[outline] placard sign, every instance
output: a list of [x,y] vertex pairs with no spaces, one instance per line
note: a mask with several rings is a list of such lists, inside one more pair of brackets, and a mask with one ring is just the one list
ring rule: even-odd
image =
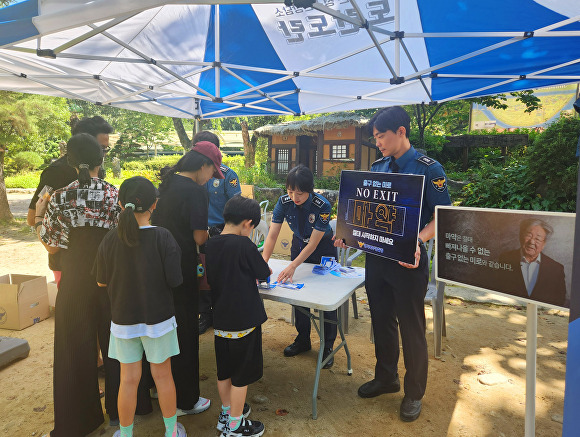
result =
[[437,254],[436,275],[437,280],[509,295],[525,301],[556,307],[569,307],[571,280],[575,214],[458,207],[438,206],[435,213]]
[[394,173],[370,172],[343,170],[341,176],[338,207],[336,236],[345,240],[348,246],[391,259],[408,263],[414,263],[414,254],[416,249],[423,192],[424,176]]

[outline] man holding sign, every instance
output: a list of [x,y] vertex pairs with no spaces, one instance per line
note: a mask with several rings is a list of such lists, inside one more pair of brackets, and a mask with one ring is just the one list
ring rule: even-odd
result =
[[[404,379],[404,396],[400,410],[400,416],[403,421],[415,421],[421,412],[421,400],[425,392],[427,379],[428,353],[425,332],[424,298],[426,293],[429,274],[429,262],[423,242],[433,238],[436,226],[432,219],[436,205],[450,205],[444,169],[438,162],[416,151],[409,142],[410,118],[402,107],[390,107],[377,112],[368,123],[383,158],[372,163],[371,171],[378,172],[424,175],[422,208],[420,218],[419,235],[414,264],[399,262],[369,253],[366,254],[366,289],[369,301],[375,340],[375,352],[377,360],[374,379],[362,385],[358,391],[360,397],[367,398],[400,391],[398,371],[399,347],[399,329],[401,334],[406,372]],[[338,234],[335,245],[344,246]]]

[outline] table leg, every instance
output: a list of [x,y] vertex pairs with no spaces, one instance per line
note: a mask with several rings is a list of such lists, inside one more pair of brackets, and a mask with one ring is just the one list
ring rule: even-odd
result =
[[[341,337],[342,343],[335,349],[338,350],[342,346],[344,347],[347,357],[347,372],[350,377],[352,375],[351,358],[347,343],[345,337],[342,326],[341,318],[345,316],[344,312],[339,307],[338,316],[338,327],[339,333]],[[348,317],[348,313],[347,311],[346,317]],[[347,299],[347,304],[349,302]]]
[[[324,311],[318,311],[319,319],[319,329],[317,329],[320,337],[320,346],[317,361],[313,393],[312,396],[312,413],[313,419],[317,419],[317,395],[320,376],[320,372],[322,367],[322,359],[325,345],[324,334]],[[316,328],[316,324],[314,323],[314,324]],[[314,318],[312,321],[314,322]]]

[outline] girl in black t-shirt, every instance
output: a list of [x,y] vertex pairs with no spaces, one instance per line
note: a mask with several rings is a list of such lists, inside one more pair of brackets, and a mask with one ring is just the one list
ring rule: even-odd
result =
[[157,202],[157,191],[151,182],[143,177],[138,176],[124,180],[119,191],[119,203],[122,209],[117,229],[109,232],[100,244],[94,268],[98,285],[109,289],[112,319],[108,356],[121,362],[121,382],[119,390],[118,405],[120,428],[113,437],[131,437],[139,382],[141,378],[143,351],[151,367],[151,373],[156,384],[160,407],[166,428],[165,436],[186,437],[185,429],[177,422],[175,387],[171,371],[171,357],[179,354],[175,314],[171,290],[182,283],[180,264],[180,250],[174,238],[166,229],[149,225],[149,220]]
[[174,165],[161,173],[162,182],[159,188],[160,198],[157,207],[152,216],[152,224],[162,226],[170,231],[181,248],[182,253],[181,266],[184,283],[172,290],[175,304],[180,354],[172,359],[172,369],[177,395],[177,415],[196,414],[209,409],[210,401],[200,396],[199,381],[199,323],[198,319],[199,291],[197,280],[197,254],[196,245],[203,245],[208,237],[208,193],[204,186],[211,177],[221,179],[225,178],[220,170],[221,154],[219,150],[212,142],[200,141]]

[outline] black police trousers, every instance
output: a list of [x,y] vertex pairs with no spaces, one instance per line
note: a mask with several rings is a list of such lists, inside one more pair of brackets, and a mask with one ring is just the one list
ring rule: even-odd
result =
[[401,336],[405,368],[404,385],[405,395],[415,400],[421,399],[424,395],[426,387],[428,364],[428,350],[425,335],[426,326],[424,308],[424,298],[427,290],[429,273],[429,265],[424,245],[421,245],[421,254],[419,266],[415,269],[409,269],[398,264],[398,262],[370,254],[366,254],[365,277],[365,285],[371,313],[374,334],[376,359],[375,378],[387,384],[398,378],[399,342],[399,329]]
[[[296,343],[304,345],[310,345],[310,340],[311,322],[309,317],[297,309],[300,308],[308,312],[311,309],[304,307],[295,307],[295,324],[298,334],[295,340]],[[338,259],[337,252],[330,237],[323,237],[316,249],[305,261],[304,263],[319,264],[322,256],[328,256]],[[324,323],[324,332],[325,348],[332,348],[337,335],[337,325],[333,323]],[[299,254],[307,243],[305,243],[300,239],[294,235],[291,248],[291,260],[294,260]],[[324,311],[324,318],[333,321],[337,321],[337,311]]]

